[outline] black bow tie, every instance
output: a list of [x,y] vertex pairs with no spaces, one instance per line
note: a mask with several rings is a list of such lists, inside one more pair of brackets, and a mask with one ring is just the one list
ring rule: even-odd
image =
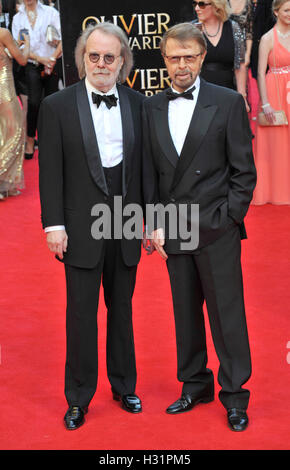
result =
[[195,86],[193,86],[193,87],[185,92],[181,93],[176,93],[170,88],[166,90],[166,95],[169,101],[170,100],[174,100],[181,97],[188,99],[193,100],[193,96],[192,93],[195,89]]
[[114,95],[102,95],[92,92],[92,97],[93,103],[97,105],[98,108],[103,100],[109,110],[112,106],[117,106],[117,102],[118,98]]

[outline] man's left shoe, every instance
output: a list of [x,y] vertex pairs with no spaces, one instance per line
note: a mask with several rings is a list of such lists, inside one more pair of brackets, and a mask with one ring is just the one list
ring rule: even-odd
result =
[[234,408],[232,408],[227,410],[227,414],[228,422],[230,429],[237,432],[243,431],[247,428],[248,424],[248,418],[247,414],[245,410]]
[[113,399],[116,401],[121,401],[123,409],[131,413],[140,413],[142,410],[142,404],[140,399],[137,395],[133,394],[126,394],[121,396],[120,394],[114,391],[112,391],[113,395]]
[[186,412],[192,410],[197,404],[202,403],[209,403],[214,400],[214,396],[212,394],[208,395],[206,394],[202,394],[194,396],[188,393],[184,394],[182,394],[182,396],[176,401],[166,409],[166,412],[173,415]]

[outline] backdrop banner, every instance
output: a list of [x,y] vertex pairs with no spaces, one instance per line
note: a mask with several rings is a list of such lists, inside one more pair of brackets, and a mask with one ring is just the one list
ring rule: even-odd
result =
[[162,0],[145,0],[144,2],[128,0],[121,2],[117,0],[111,0],[103,3],[92,0],[59,0],[62,33],[63,53],[64,85],[68,86],[79,80],[74,58],[74,52],[77,40],[80,34],[88,25],[108,21],[119,26],[126,32],[134,58],[134,66],[126,82],[127,86],[135,89],[149,96],[159,92],[170,85],[167,72],[159,48],[159,43],[165,31],[171,26],[178,23],[193,20],[193,11],[192,0],[184,0],[179,3],[170,2]]

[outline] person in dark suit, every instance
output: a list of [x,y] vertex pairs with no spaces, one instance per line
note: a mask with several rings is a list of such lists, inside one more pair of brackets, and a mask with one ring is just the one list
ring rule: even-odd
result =
[[[81,81],[44,99],[41,108],[38,126],[39,144],[40,190],[42,222],[46,232],[48,247],[65,265],[67,288],[67,353],[65,371],[65,394],[69,407],[64,419],[67,429],[75,429],[82,424],[90,402],[96,390],[98,366],[97,353],[97,315],[100,284],[102,280],[107,311],[107,371],[114,399],[119,400],[126,411],[136,413],[142,410],[141,399],[135,394],[136,370],[132,320],[132,298],[141,250],[140,238],[127,239],[123,237],[98,236],[92,228],[97,217],[92,217],[97,203],[114,209],[115,196],[122,198],[123,206],[133,203],[142,206],[141,177],[141,114],[144,95],[117,83],[124,82],[132,66],[132,54],[125,34],[120,28],[109,23],[88,27],[80,37],[76,49],[76,61]],[[115,219],[112,215],[112,225]],[[109,220],[104,221],[109,226]]]
[[250,65],[251,70],[253,78],[257,79],[258,61],[258,53],[260,40],[262,36],[274,26],[275,22],[275,18],[272,12],[272,6],[273,0],[257,0],[253,2],[253,11],[252,15],[253,27],[253,43],[251,52]]
[[[171,284],[176,329],[178,380],[183,382],[182,396],[166,409],[168,414],[175,414],[191,410],[198,403],[208,403],[214,399],[214,380],[212,371],[207,368],[207,353],[203,309],[204,299],[207,306],[213,339],[220,364],[218,377],[221,388],[219,397],[228,413],[228,422],[231,430],[243,431],[248,423],[247,410],[250,392],[241,387],[251,376],[251,361],[244,305],[241,263],[241,239],[246,237],[244,221],[256,182],[256,175],[251,146],[251,134],[244,102],[242,95],[235,91],[209,83],[198,76],[206,53],[206,43],[201,32],[191,23],[182,23],[169,28],[159,45],[173,86],[144,102],[144,198],[146,203],[157,210],[146,212],[147,231],[157,252],[166,260]],[[186,229],[197,242],[190,247],[179,229],[173,237],[169,206],[176,209],[178,222],[186,217]],[[168,208],[169,217],[163,218],[160,207]],[[195,205],[199,205],[199,216],[195,216],[191,209]],[[181,208],[185,203],[188,209],[185,216],[181,214]],[[197,226],[198,236],[193,232]]]

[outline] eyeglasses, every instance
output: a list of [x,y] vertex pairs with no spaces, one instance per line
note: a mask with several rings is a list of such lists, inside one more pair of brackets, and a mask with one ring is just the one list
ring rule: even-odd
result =
[[107,54],[103,55],[96,53],[90,53],[88,54],[89,60],[93,63],[98,63],[98,62],[102,56],[104,61],[107,65],[109,65],[113,64],[116,59],[121,56],[115,56],[112,54]]
[[203,54],[202,52],[194,55],[178,56],[168,56],[164,54],[164,57],[172,64],[179,64],[182,58],[183,59],[186,64],[191,64],[195,62],[199,56]]
[[193,7],[196,8],[197,6],[201,9],[205,9],[207,7],[205,6],[211,5],[211,3],[207,3],[203,1],[193,1]]

